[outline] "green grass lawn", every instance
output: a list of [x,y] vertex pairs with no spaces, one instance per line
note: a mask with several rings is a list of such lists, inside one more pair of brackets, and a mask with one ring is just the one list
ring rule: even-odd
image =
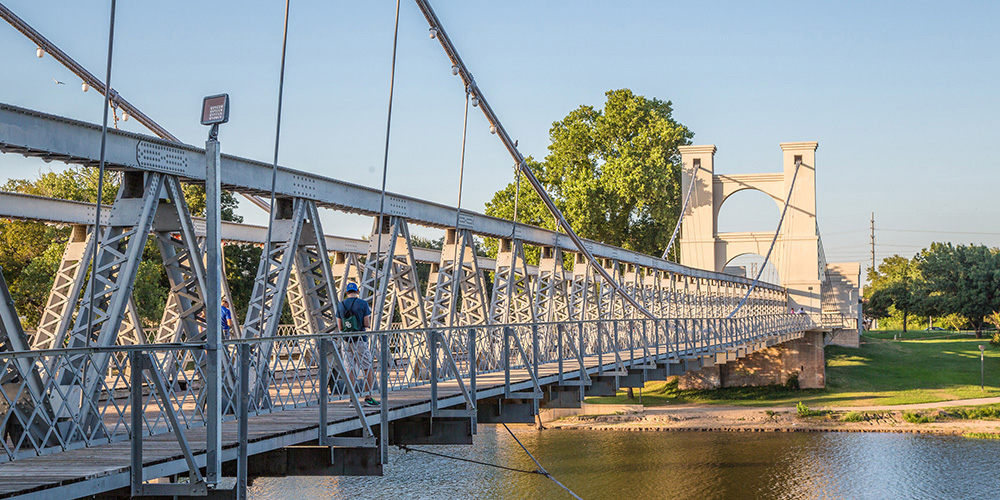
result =
[[[891,340],[897,332],[864,333],[861,347],[856,349],[833,346],[826,347],[826,389],[799,390],[776,386],[679,391],[675,380],[668,382],[651,382],[642,390],[642,405],[651,406],[681,403],[703,403],[757,406],[794,406],[798,401],[812,407],[845,406],[893,405],[1000,396],[1000,349],[989,345],[988,340],[951,332],[908,332],[898,341]],[[637,388],[636,399],[628,400],[622,391],[616,397],[588,398],[587,402],[598,403],[637,404],[639,392]],[[986,383],[985,391],[980,389],[979,344],[987,345],[985,361]]]

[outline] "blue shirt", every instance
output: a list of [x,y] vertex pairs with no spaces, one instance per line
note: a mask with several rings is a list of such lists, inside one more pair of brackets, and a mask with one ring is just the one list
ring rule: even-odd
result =
[[364,318],[365,318],[371,315],[371,309],[367,302],[356,297],[350,297],[339,303],[337,310],[337,316],[342,322],[347,315],[348,309],[352,310],[352,314],[361,320],[361,329],[364,330]]
[[223,331],[228,331],[230,328],[230,324],[232,320],[232,315],[230,310],[227,307],[223,306],[221,308],[221,324]]

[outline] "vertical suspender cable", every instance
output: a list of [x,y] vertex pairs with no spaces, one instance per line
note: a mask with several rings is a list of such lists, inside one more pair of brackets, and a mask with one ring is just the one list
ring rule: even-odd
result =
[[[270,196],[269,222],[264,247],[262,251],[262,255],[264,266],[264,278],[266,282],[270,257],[269,252],[272,236],[272,230],[275,219],[275,196],[280,138],[280,132],[285,66],[290,0],[286,0],[284,19],[283,34],[279,80],[274,152],[272,168],[272,174]],[[262,334],[264,326],[265,308],[264,297],[262,296],[260,315],[258,322],[258,335]],[[266,285],[264,285],[262,292],[266,292]]]
[[[459,277],[463,272],[458,265],[459,243],[460,236],[459,229],[461,211],[462,193],[464,182],[464,165],[465,159],[470,92],[467,86],[465,97],[464,115],[460,161],[459,183],[456,210],[455,234],[456,238],[455,245],[455,250],[453,258],[452,297],[460,290],[458,283]],[[451,307],[449,326],[456,327],[456,307]],[[464,255],[464,245],[461,250]]]
[[[103,119],[100,152],[95,222],[93,232],[91,237],[94,242],[94,251],[91,258],[91,268],[88,310],[87,315],[87,331],[86,346],[90,347],[93,327],[93,311],[95,300],[96,274],[99,263],[98,259],[100,247],[101,224],[100,219],[102,208],[103,185],[106,155],[106,141],[108,126],[108,113],[113,95],[109,90],[103,98]],[[111,89],[111,80],[116,0],[111,0],[111,5],[105,87]]]
[[679,228],[680,230],[682,220],[686,212],[696,181],[697,168],[693,166],[692,171],[691,181],[683,203],[679,217],[672,235],[664,252],[662,257],[664,260],[668,259],[669,252],[678,234]]
[[741,308],[753,292],[758,284],[762,273],[769,260],[779,234],[789,206],[798,172],[802,162],[796,162],[796,168],[789,189],[789,193],[786,199],[785,204],[770,246],[764,260],[761,264],[750,287],[747,290],[746,294],[733,311],[728,315],[727,319],[731,319]]
[[[387,169],[390,140],[391,122],[391,118],[394,90],[394,80],[398,38],[399,15],[400,7],[400,0],[397,0],[395,14],[393,44],[391,62],[389,98],[388,103],[383,166],[379,212],[377,226],[377,244],[375,256],[375,264],[377,265],[381,257],[381,248],[383,227],[384,209],[386,190]],[[387,325],[379,325],[381,329]]]

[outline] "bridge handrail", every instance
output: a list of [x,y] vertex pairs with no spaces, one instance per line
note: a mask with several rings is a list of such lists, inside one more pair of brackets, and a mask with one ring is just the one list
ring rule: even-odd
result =
[[[564,373],[580,377],[584,359],[597,358],[600,366],[624,362],[650,363],[685,354],[709,353],[756,341],[766,337],[803,330],[809,326],[808,316],[778,313],[770,316],[727,319],[707,318],[615,319],[524,324],[462,326],[457,327],[225,340],[223,344],[223,421],[233,421],[238,413],[239,349],[249,349],[252,366],[261,368],[250,393],[249,414],[257,415],[318,404],[322,400],[358,400],[359,395],[380,389],[374,381],[386,376],[388,392],[460,380],[468,405],[474,409],[477,375],[503,372],[509,381],[512,372],[527,371],[536,386],[540,376],[538,365],[562,362]],[[203,406],[205,343],[179,343],[10,352],[0,352],[0,372],[5,396],[0,397],[0,420],[3,430],[1,461],[124,440],[132,436],[130,393],[143,399],[142,435],[149,436],[177,431],[167,417],[171,412],[181,430],[203,426],[209,417]],[[132,386],[130,360],[135,355],[147,356],[150,361],[143,369],[141,391]],[[66,387],[83,385],[97,381],[101,387],[94,401],[81,401],[78,393],[67,392]],[[379,375],[370,382],[361,375],[366,357]],[[94,364],[99,354],[110,360],[110,369],[102,373]],[[32,367],[42,376],[42,387],[34,387],[27,375]],[[359,349],[348,341],[357,335],[372,340]],[[56,373],[74,373],[80,380],[56,380]],[[156,377],[163,378],[164,393],[151,390]],[[388,359],[380,356],[379,342],[388,342]],[[319,388],[329,384],[329,394],[321,396]]]

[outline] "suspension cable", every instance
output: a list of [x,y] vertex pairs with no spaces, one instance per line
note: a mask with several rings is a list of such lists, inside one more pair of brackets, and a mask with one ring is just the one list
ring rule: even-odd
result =
[[[106,144],[108,128],[108,117],[110,104],[112,97],[106,94],[102,100],[103,112],[103,119],[101,139],[97,194],[94,229],[91,237],[94,241],[94,251],[91,257],[91,265],[90,286],[87,319],[87,328],[86,347],[90,347],[93,330],[93,310],[95,301],[96,279],[100,246],[102,201],[104,182],[104,175],[106,160]],[[111,4],[106,72],[106,82],[107,88],[111,88],[112,63],[116,4],[116,0],[111,0]]]
[[526,160],[517,147],[516,141],[512,139],[493,110],[448,36],[442,24],[430,6],[428,0],[415,0],[429,25],[435,32],[435,36],[451,61],[454,69],[464,82],[479,99],[479,108],[491,125],[491,131],[495,133],[508,151],[515,163],[551,215],[559,220],[559,225],[564,229],[566,234],[584,257],[593,264],[598,273],[628,302],[644,316],[656,320],[656,316],[626,291],[622,285],[614,280],[606,270],[596,264],[596,259],[583,240],[573,229],[528,165]]
[[692,172],[690,184],[683,203],[681,211],[672,235],[664,252],[662,257],[664,260],[668,259],[669,252],[676,238],[686,211],[697,180],[696,175],[698,169],[692,164]]
[[[375,263],[376,267],[380,261],[382,248],[381,248],[383,228],[384,208],[386,193],[387,170],[390,140],[392,107],[394,92],[394,82],[397,50],[400,4],[400,0],[397,0],[395,14],[393,43],[391,60],[390,81],[385,140],[383,168],[381,186],[379,213],[377,221],[377,244],[375,252]],[[376,279],[378,279],[378,268],[376,268]],[[377,317],[381,320],[381,314]],[[379,328],[384,325],[378,325]],[[376,302],[379,300],[375,298]]]
[[582,498],[577,495],[572,491],[552,476],[527,449],[514,434],[504,422],[502,425],[515,440],[538,467],[538,473],[550,479],[572,496],[578,500],[582,500]]
[[[290,0],[286,0],[284,19],[283,36],[280,67],[276,125],[270,196],[269,222],[264,246],[262,252],[262,262],[265,281],[270,263],[270,246],[272,238],[272,231],[275,220],[275,195],[278,164],[283,93],[288,27]],[[261,335],[264,327],[265,309],[265,302],[262,294],[260,314],[258,325],[258,335]],[[262,289],[262,293],[266,293],[266,285]]]
[[801,161],[797,161],[796,167],[782,213],[769,248],[764,260],[759,267],[752,283],[745,295],[737,305],[735,309],[726,317],[730,320],[741,308],[748,299],[757,286],[764,269],[768,262],[778,237],[790,203],[792,194],[799,170],[801,166]]
[[481,465],[516,472],[532,474],[542,474],[539,470],[518,469],[511,467],[475,460],[449,455],[434,452],[422,449],[414,448],[401,444],[397,444],[396,447],[406,452],[419,452],[439,457]]
[[521,174],[521,170],[515,166],[515,192],[514,209],[512,223],[513,221],[512,228],[511,238],[514,238],[516,232],[516,228],[518,220],[519,198],[520,188]]
[[[464,183],[464,170],[466,147],[468,116],[470,96],[470,92],[467,86],[465,96],[464,117],[462,137],[458,193],[456,209],[455,238],[455,249],[453,258],[452,289],[452,297],[454,297],[456,292],[455,287],[458,286],[459,275],[463,272],[459,267],[459,227],[461,216],[462,191]],[[456,326],[456,318],[457,312],[455,307],[450,307],[450,315],[449,326]],[[464,245],[461,251],[464,253]]]

